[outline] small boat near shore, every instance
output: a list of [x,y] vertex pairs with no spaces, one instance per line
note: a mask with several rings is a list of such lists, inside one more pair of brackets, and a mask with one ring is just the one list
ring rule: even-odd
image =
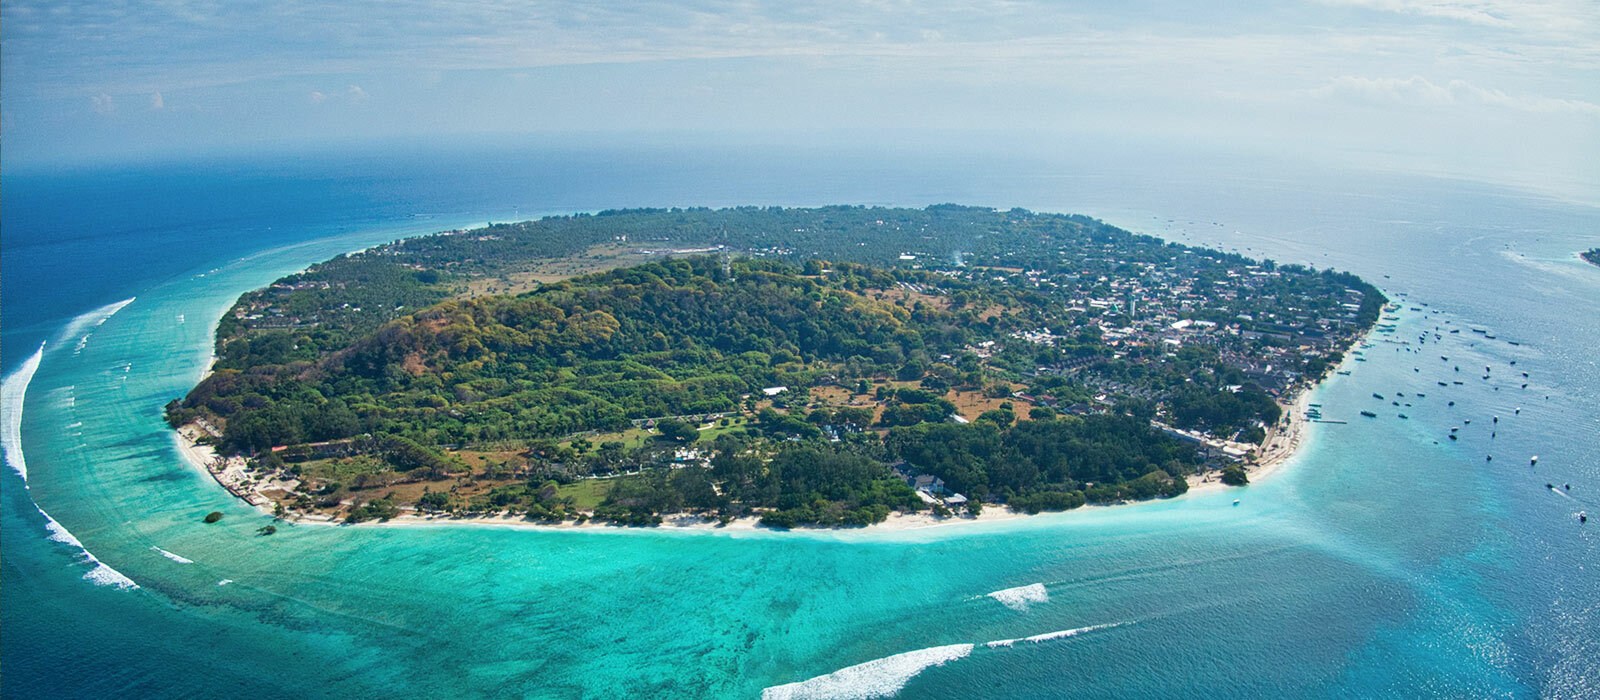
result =
[[1363,410],[1359,412],[1362,416],[1370,418],[1376,418],[1377,414],[1371,411]]

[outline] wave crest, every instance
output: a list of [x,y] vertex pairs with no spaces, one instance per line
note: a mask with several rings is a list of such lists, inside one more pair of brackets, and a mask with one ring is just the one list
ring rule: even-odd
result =
[[150,549],[175,562],[182,564],[194,564],[193,560],[187,558],[156,546],[152,545]]
[[21,444],[21,425],[26,392],[41,362],[45,344],[41,343],[38,349],[11,374],[0,381],[0,422],[0,449],[3,449],[5,462],[26,482],[28,476],[25,458]]
[[765,688],[762,693],[763,700],[864,700],[894,696],[913,678],[927,668],[938,666],[968,656],[974,648],[974,644],[956,644],[907,652],[866,662],[803,681]]
[[1008,608],[1021,612],[1026,612],[1032,604],[1048,602],[1049,598],[1048,592],[1042,582],[1028,585],[1000,590],[986,594],[986,597],[992,598]]
[[1020,642],[1037,643],[1076,636],[1088,632],[1116,627],[1123,623],[1108,623],[1103,624],[1046,633],[1018,639],[1008,639],[986,642],[985,647],[992,648],[1010,647]]
[[[23,410],[27,391],[41,362],[46,343],[42,342],[37,350],[15,371],[0,381],[0,426],[0,449],[4,454],[4,460],[22,479],[24,488],[28,489],[28,472],[21,436]],[[140,588],[133,580],[97,558],[83,545],[81,541],[35,502],[35,508],[43,519],[48,539],[77,549],[80,559],[91,567],[82,577],[96,584],[124,589]],[[69,322],[61,334],[62,339],[82,335],[77,348],[81,351],[93,329],[102,325],[112,316],[135,300],[131,298],[104,306],[79,316]],[[68,386],[69,402],[73,399]]]
[[45,520],[45,526],[49,534],[48,539],[77,548],[80,556],[85,563],[91,564],[90,570],[82,577],[98,585],[108,585],[123,589],[136,589],[140,587],[131,579],[98,559],[69,531],[35,503],[35,508]]
[[136,300],[136,296],[124,300],[103,306],[80,315],[76,317],[65,326],[59,338],[63,342],[76,336],[77,342],[73,351],[74,356],[80,353],[87,345],[89,338],[93,331],[106,323],[111,317]]

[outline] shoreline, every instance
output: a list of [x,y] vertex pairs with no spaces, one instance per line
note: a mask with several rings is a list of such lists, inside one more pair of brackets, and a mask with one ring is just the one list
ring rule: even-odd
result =
[[[647,527],[627,526],[600,521],[547,523],[510,515],[460,517],[444,514],[423,514],[409,510],[386,521],[367,522],[361,525],[380,527],[453,526],[505,528],[550,531],[625,532],[682,532],[703,534],[769,532],[819,533],[862,532],[897,532],[1007,522],[1072,511],[1020,513],[997,504],[987,506],[978,516],[962,515],[939,517],[926,512],[893,512],[882,522],[855,528],[833,527],[802,527],[784,530],[759,526],[759,516],[746,516],[721,524],[715,517],[684,513],[664,516],[660,525]],[[273,510],[277,503],[264,491],[292,489],[295,483],[272,480],[262,481],[252,478],[243,457],[222,458],[212,446],[198,442],[205,431],[191,423],[173,432],[180,455],[193,467],[206,473],[227,492],[267,516],[290,523],[329,526],[340,526],[345,523],[327,515],[289,511],[280,515]],[[1252,486],[1283,472],[1282,467],[1298,453],[1305,440],[1308,421],[1302,417],[1318,384],[1300,391],[1292,402],[1284,406],[1286,417],[1269,431],[1254,463],[1244,465]],[[1074,510],[1127,507],[1212,495],[1234,488],[1220,482],[1215,471],[1189,476],[1190,490],[1174,498],[1086,505]]]

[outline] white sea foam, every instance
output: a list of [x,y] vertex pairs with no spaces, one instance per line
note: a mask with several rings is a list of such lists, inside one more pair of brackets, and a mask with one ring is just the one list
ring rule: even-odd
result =
[[1049,595],[1043,583],[1036,583],[1028,585],[1000,590],[986,594],[986,597],[992,598],[1008,608],[1021,612],[1026,612],[1032,604],[1049,602]]
[[98,559],[69,531],[35,503],[36,509],[45,520],[45,525],[51,540],[77,548],[83,561],[91,565],[90,570],[82,577],[98,585],[108,585],[123,589],[135,589],[139,587],[134,581]]
[[[21,439],[21,423],[27,390],[41,362],[45,344],[41,343],[39,349],[14,372],[0,381],[0,445],[7,463],[22,479],[27,489],[28,472]],[[79,539],[35,503],[35,508],[44,519],[49,539],[76,548],[84,562],[90,564],[90,570],[82,577],[98,585],[108,585],[126,589],[139,588],[135,582],[97,558],[83,546]],[[98,310],[106,319],[133,299]]]
[[907,652],[855,665],[801,682],[769,687],[762,691],[763,700],[864,700],[894,696],[913,678],[925,669],[961,659],[969,655],[974,648],[973,644],[956,644]]
[[45,344],[41,343],[40,347],[11,374],[0,381],[0,445],[3,449],[5,462],[26,482],[28,476],[26,463],[21,444],[21,427],[25,395],[28,387],[41,362]]
[[1020,642],[1035,643],[1071,637],[1097,630],[1116,627],[1123,623],[1109,623],[1046,633],[1018,639],[1008,639],[986,642],[985,647],[992,648],[1010,647]]
[[193,564],[194,561],[174,553],[153,545],[149,548],[159,553],[163,556],[171,560],[181,564]]
[[136,297],[131,297],[124,300],[103,306],[80,315],[71,320],[64,328],[59,337],[61,342],[71,338],[78,338],[80,343],[79,350],[87,343],[88,336],[96,329],[103,325],[113,316],[127,306],[135,301]]

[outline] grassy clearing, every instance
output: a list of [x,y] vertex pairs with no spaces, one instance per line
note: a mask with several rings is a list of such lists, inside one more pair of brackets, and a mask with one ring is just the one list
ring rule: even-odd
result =
[[697,443],[711,443],[723,434],[742,431],[751,426],[751,418],[744,416],[726,418],[728,425],[723,425],[722,420],[714,421],[711,427],[700,431]]
[[560,486],[558,490],[559,496],[573,498],[576,508],[584,510],[593,510],[604,500],[612,485],[613,481],[608,479],[584,479],[573,483]]

